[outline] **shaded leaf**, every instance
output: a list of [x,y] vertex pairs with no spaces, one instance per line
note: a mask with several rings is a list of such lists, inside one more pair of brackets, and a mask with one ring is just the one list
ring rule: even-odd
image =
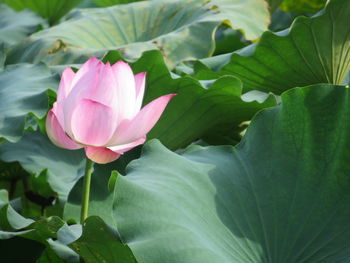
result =
[[274,13],[274,12],[280,5],[283,1],[284,0],[268,0],[269,8],[271,14]]
[[114,212],[118,223],[118,230],[123,240],[129,245],[138,261],[143,263],[172,262],[204,263],[247,262],[293,263],[298,262],[319,263],[347,262],[350,256],[350,192],[349,165],[350,151],[350,113],[349,88],[329,85],[316,85],[311,87],[294,89],[282,95],[282,105],[260,112],[251,123],[243,140],[237,147],[226,146],[190,147],[181,155],[171,152],[156,141],[149,142],[145,147],[141,158],[129,164],[127,176],[117,178]]
[[11,263],[16,263],[20,262],[33,263],[37,260],[44,249],[44,245],[38,242],[26,239],[20,237],[16,237],[8,240],[0,240],[0,244],[1,258],[2,262]]
[[278,10],[275,11],[271,18],[271,23],[269,26],[269,30],[274,31],[281,31],[286,29],[289,28],[296,17],[301,15],[300,13],[292,12],[285,12],[278,9]]
[[214,56],[216,55],[223,54],[235,51],[244,47],[251,43],[251,42],[246,41],[241,33],[241,32],[222,26],[221,26],[216,30],[215,35],[215,40],[216,44],[215,49]]

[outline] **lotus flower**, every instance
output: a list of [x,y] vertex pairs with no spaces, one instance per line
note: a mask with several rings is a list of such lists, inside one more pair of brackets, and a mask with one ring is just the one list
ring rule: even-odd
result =
[[147,134],[157,122],[170,100],[175,94],[165,95],[154,100],[141,109],[145,88],[146,73],[144,72],[134,75],[128,64],[120,60],[113,65],[103,63],[95,58],[91,57],[75,74],[69,67],[64,70],[59,86],[57,100],[48,114],[46,125],[48,136],[55,145],[68,149],[78,149],[84,147],[87,157],[97,163],[106,163],[114,161],[123,153],[145,142]]

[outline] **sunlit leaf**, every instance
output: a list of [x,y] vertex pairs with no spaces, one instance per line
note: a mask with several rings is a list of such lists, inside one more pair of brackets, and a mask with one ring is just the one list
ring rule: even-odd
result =
[[[269,14],[265,2],[260,0],[237,1],[217,0],[210,2],[203,0],[174,0],[170,1],[149,1],[139,2],[127,5],[121,5],[105,8],[82,9],[65,22],[55,27],[35,33],[23,43],[15,47],[8,53],[7,63],[30,62],[37,62],[43,60],[51,65],[75,63],[81,63],[90,55],[101,56],[108,50],[118,49],[127,58],[139,58],[144,50],[159,49],[165,57],[170,68],[182,60],[206,57],[211,55],[215,48],[214,33],[217,27],[225,21],[234,28],[242,30],[248,39],[257,39],[266,28],[269,22]],[[251,20],[251,15],[257,19]]]

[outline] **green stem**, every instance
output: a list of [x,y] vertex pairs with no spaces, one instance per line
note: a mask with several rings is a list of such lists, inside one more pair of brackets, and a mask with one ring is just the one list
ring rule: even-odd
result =
[[87,159],[86,158],[86,163],[84,179],[82,196],[81,215],[81,223],[82,225],[88,215],[88,211],[89,201],[90,191],[91,177],[93,169],[93,163],[91,160]]

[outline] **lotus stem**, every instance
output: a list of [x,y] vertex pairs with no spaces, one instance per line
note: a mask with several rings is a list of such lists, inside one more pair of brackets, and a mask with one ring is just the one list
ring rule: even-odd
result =
[[86,161],[85,173],[84,178],[82,195],[81,214],[81,218],[80,223],[83,224],[85,220],[88,216],[89,200],[90,196],[90,192],[91,178],[93,170],[93,162],[87,158]]

